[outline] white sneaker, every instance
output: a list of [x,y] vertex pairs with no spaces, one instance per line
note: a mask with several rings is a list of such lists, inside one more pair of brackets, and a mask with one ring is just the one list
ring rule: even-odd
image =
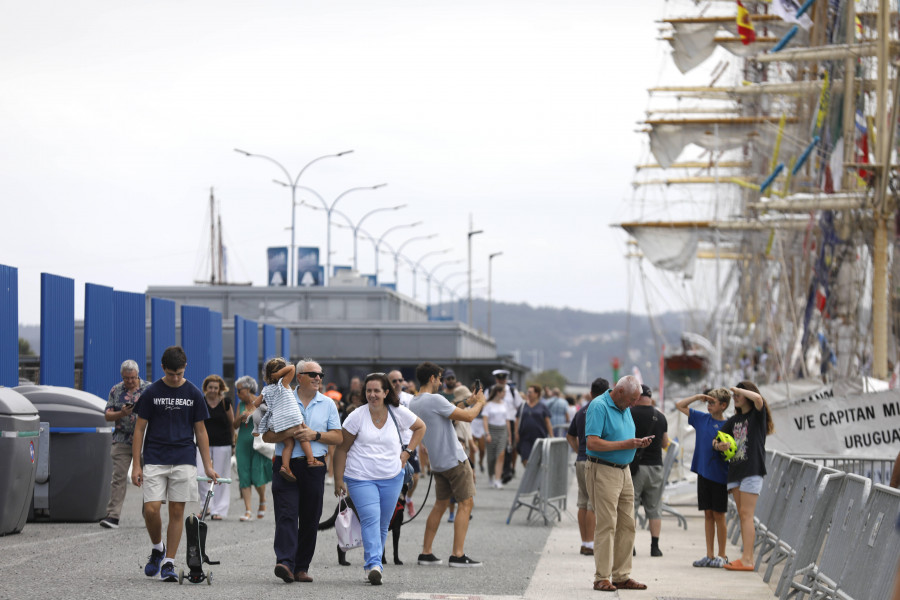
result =
[[377,566],[368,571],[367,576],[368,581],[373,585],[381,585],[383,578],[382,567]]
[[327,475],[325,479],[325,483],[328,484],[332,484],[334,483],[334,479],[333,476],[329,475]]

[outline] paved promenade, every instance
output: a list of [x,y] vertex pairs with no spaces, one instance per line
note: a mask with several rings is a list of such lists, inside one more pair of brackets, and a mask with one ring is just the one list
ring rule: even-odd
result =
[[[638,530],[633,578],[648,584],[648,591],[594,592],[591,587],[594,569],[592,557],[580,556],[575,509],[574,473],[572,473],[567,513],[552,527],[544,527],[540,519],[528,523],[525,509],[517,510],[510,525],[505,524],[515,489],[489,490],[486,477],[479,473],[476,506],[466,546],[467,554],[485,563],[482,569],[449,569],[446,564],[453,529],[444,519],[435,544],[435,553],[446,561],[443,567],[420,567],[414,563],[421,546],[425,514],[403,527],[400,555],[405,564],[399,567],[390,563],[392,545],[389,534],[385,584],[374,588],[363,581],[361,548],[348,553],[350,568],[337,565],[334,530],[320,533],[316,556],[310,570],[314,583],[287,585],[274,577],[272,543],[274,526],[271,510],[262,521],[240,522],[237,517],[243,512],[236,485],[230,488],[232,510],[225,521],[210,523],[208,554],[223,564],[211,568],[214,574],[212,587],[168,584],[143,576],[142,568],[150,547],[140,514],[140,497],[137,488],[129,489],[120,529],[106,530],[93,523],[28,523],[21,534],[0,537],[0,598],[141,598],[195,598],[206,593],[217,598],[292,598],[300,595],[325,600],[357,597],[414,600],[577,600],[584,598],[677,599],[713,599],[746,600],[773,597],[772,590],[757,573],[734,573],[719,569],[693,569],[690,563],[705,552],[702,518],[688,497],[679,508],[688,518],[688,531],[678,528],[673,517],[664,518],[660,546],[665,556],[658,558],[649,557],[649,533]],[[184,540],[175,561],[178,568],[184,564]],[[333,511],[334,501],[326,491],[325,511]],[[421,501],[426,489],[421,485],[414,500]],[[739,549],[729,546],[729,556],[739,556]],[[432,506],[433,494],[426,505],[426,511]]]

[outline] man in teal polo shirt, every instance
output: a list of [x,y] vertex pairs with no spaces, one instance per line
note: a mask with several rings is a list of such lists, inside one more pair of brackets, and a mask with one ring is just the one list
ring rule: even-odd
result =
[[629,465],[634,457],[636,449],[649,446],[652,438],[635,438],[635,425],[629,408],[637,402],[641,392],[640,382],[634,376],[625,376],[619,380],[613,389],[592,400],[586,409],[585,432],[587,443],[587,461],[585,465],[585,475],[590,501],[595,514],[594,549],[595,569],[594,590],[614,592],[618,589],[646,589],[647,586],[630,578],[635,533],[634,518],[634,492]]

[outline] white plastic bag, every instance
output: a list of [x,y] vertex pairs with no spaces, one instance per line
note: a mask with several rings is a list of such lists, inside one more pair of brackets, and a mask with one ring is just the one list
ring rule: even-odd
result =
[[271,443],[267,443],[262,440],[262,436],[253,436],[253,450],[265,456],[272,461],[275,453],[275,444]]
[[361,527],[357,516],[347,503],[344,494],[342,493],[339,500],[339,512],[335,520],[335,529],[337,534],[338,546],[344,551],[362,546]]

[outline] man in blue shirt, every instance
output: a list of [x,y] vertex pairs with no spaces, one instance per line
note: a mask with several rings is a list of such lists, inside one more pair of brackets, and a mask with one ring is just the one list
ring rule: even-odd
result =
[[619,380],[613,389],[592,400],[586,409],[585,424],[587,462],[585,466],[585,476],[595,516],[594,547],[595,571],[594,590],[611,592],[620,589],[646,589],[647,586],[630,578],[635,531],[634,518],[634,491],[629,466],[637,448],[649,447],[652,437],[635,438],[635,426],[629,409],[640,397],[641,387],[636,377],[626,376]]
[[[276,523],[274,545],[276,557],[275,575],[287,583],[314,581],[308,572],[316,547],[318,525],[322,511],[326,469],[309,467],[300,444],[296,442],[291,457],[290,467],[297,480],[291,483],[279,476],[280,461],[273,461],[272,493]],[[294,436],[297,441],[309,441],[314,455],[320,462],[324,462],[328,445],[338,445],[342,440],[341,422],[334,401],[320,392],[324,376],[321,366],[311,359],[306,358],[297,363],[296,372],[298,403],[306,425]],[[268,431],[263,434],[263,441],[276,443],[275,455],[280,456],[283,449],[283,441],[291,434]]]

